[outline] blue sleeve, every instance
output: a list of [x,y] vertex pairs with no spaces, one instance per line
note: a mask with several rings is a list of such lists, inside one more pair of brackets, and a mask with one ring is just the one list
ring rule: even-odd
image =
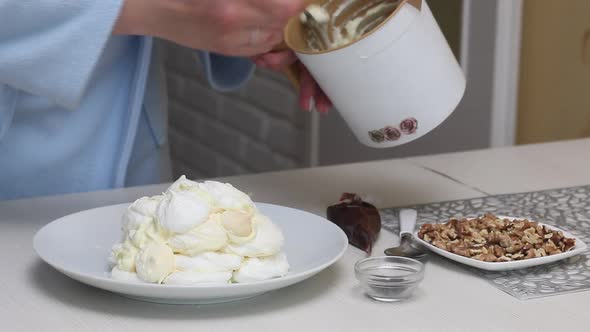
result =
[[0,83],[28,93],[49,98],[65,107],[74,108],[79,104],[98,60],[112,31],[124,0],[0,0]]
[[222,92],[234,90],[238,88],[249,80],[254,71],[255,66],[251,61],[246,58],[225,56],[203,51],[199,51],[198,54],[203,65],[205,76],[211,86],[215,89]]
[[13,118],[16,104],[17,100],[17,91],[4,85],[0,84],[0,142],[8,130]]

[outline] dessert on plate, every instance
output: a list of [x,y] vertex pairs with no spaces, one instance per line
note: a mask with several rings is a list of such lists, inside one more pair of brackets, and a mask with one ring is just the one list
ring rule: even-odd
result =
[[287,258],[282,249],[284,238],[281,231],[270,219],[259,212],[249,196],[229,184],[212,181],[199,183],[182,176],[161,195],[140,198],[129,206],[122,218],[122,241],[112,247],[110,259],[112,279],[135,282],[177,285],[221,284],[254,282],[285,276],[289,269]]

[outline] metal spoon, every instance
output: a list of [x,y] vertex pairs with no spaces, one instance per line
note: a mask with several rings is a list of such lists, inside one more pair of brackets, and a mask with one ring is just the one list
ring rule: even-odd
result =
[[389,256],[400,256],[419,260],[424,258],[426,256],[426,252],[421,249],[419,244],[413,239],[413,233],[417,218],[417,211],[412,209],[403,209],[399,211],[400,227],[400,245],[397,247],[393,247],[385,250],[384,253]]

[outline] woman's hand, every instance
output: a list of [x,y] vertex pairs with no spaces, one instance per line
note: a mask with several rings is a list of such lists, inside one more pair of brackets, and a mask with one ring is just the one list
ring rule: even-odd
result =
[[270,52],[253,57],[252,60],[260,67],[269,68],[278,71],[283,70],[294,63],[299,70],[300,84],[300,88],[299,103],[302,108],[308,111],[315,109],[320,113],[328,113],[332,105],[331,101],[322,90],[305,66],[300,62],[291,50],[284,51]]
[[300,72],[300,95],[299,102],[302,108],[310,111],[315,107],[319,113],[327,113],[332,105],[328,98],[308,71],[297,59],[291,51],[270,52],[274,47],[283,41],[283,29],[290,18],[300,13],[305,7],[305,0],[126,0],[114,29],[115,34],[154,36],[169,40],[190,48],[209,51],[230,56],[255,56],[254,60],[258,66],[281,70],[295,62]]
[[284,27],[289,19],[302,11],[305,6],[304,0],[126,0],[119,18],[114,29],[114,34],[139,35],[148,35],[163,38],[194,49],[205,50],[221,54],[233,56],[250,56],[267,52],[282,41]]

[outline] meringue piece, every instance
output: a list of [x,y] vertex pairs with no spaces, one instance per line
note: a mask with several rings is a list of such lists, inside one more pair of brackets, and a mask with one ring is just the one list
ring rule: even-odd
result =
[[232,243],[241,244],[251,240],[254,238],[255,234],[252,221],[252,215],[248,213],[240,211],[236,211],[230,210],[231,211],[226,211],[219,215],[219,219],[222,226],[224,227],[228,234],[229,241]]
[[166,194],[159,206],[157,213],[160,225],[170,232],[177,233],[183,233],[203,223],[208,219],[210,212],[210,204],[199,193],[191,191],[180,191],[178,192],[172,191]]
[[252,232],[252,216],[247,213],[239,211],[226,211],[220,215],[220,220],[225,229],[233,235],[240,237],[245,237],[249,236]]
[[199,183],[189,180],[183,175],[167,189],[164,195],[171,195],[172,193],[187,192],[191,192],[200,197],[204,201],[206,201],[209,206],[213,206],[214,202],[213,198],[210,194],[205,191],[201,189]]
[[181,272],[176,272],[171,274],[164,280],[164,284],[175,285],[184,285],[207,284],[228,284],[232,277],[232,272],[204,272],[185,271]]
[[207,252],[193,257],[179,255],[175,255],[175,261],[176,269],[182,271],[209,272],[228,272],[240,269],[243,258],[237,255],[213,252]]
[[167,190],[167,193],[173,192],[192,190],[190,189],[198,188],[198,183],[194,181],[190,180],[187,179],[185,175],[181,175]]
[[146,223],[151,222],[156,214],[157,209],[163,197],[164,196],[154,196],[152,197],[142,197],[138,199],[128,207],[123,217],[122,222],[124,230],[128,230],[135,229]]
[[122,217],[122,228],[123,234],[121,242],[125,240],[129,232],[135,231],[141,227],[148,224],[153,223],[157,208],[163,196],[155,196],[153,197],[142,197],[138,199],[128,207]]
[[162,282],[168,275],[174,271],[175,265],[174,255],[171,249],[167,246],[160,243],[152,242],[140,250],[136,258],[136,267],[137,275],[143,280],[147,282],[156,283]]
[[211,218],[210,220],[184,234],[175,234],[168,240],[168,244],[176,253],[180,253],[185,255],[192,256],[209,251],[217,251],[226,246],[228,242],[228,238],[225,230],[215,218]]
[[276,255],[262,258],[249,258],[245,259],[240,269],[234,273],[233,279],[235,282],[242,283],[260,281],[284,276],[288,273],[289,267],[285,253],[281,252]]
[[235,188],[230,184],[213,181],[206,181],[203,183],[199,183],[199,188],[208,193],[213,199],[216,205],[217,210],[241,210],[250,212],[255,210],[254,204],[249,196],[243,192]]
[[257,213],[252,220],[254,225],[255,235],[251,241],[239,244],[234,244],[230,243],[227,247],[227,251],[231,252],[244,257],[262,257],[275,255],[279,252],[283,244],[284,240],[283,236],[279,228],[270,221],[268,217]]
[[111,278],[117,280],[129,282],[142,283],[144,283],[144,281],[138,277],[136,273],[135,272],[131,272],[125,271],[118,269],[116,266],[112,269],[111,274]]
[[138,252],[138,248],[134,246],[130,240],[126,240],[125,242],[114,245],[111,250],[111,254],[109,260],[112,265],[116,266],[119,270],[129,272],[135,272],[135,259]]

